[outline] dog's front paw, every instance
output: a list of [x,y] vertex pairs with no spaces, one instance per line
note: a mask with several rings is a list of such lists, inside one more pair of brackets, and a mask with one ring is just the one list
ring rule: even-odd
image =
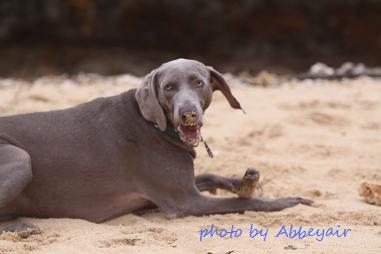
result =
[[281,198],[273,200],[273,211],[278,211],[295,206],[299,204],[301,204],[311,206],[313,203],[313,201],[311,200],[299,197],[284,197],[286,198]]
[[259,171],[253,168],[248,168],[245,173],[243,177],[240,181],[238,186],[236,186],[235,193],[241,198],[245,198],[247,199],[252,197],[254,193],[259,187],[258,180],[259,182],[260,175]]

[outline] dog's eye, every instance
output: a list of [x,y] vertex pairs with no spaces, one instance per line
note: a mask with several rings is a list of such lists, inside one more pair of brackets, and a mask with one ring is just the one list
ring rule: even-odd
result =
[[204,84],[205,83],[201,80],[197,80],[195,83],[196,86],[198,87],[202,87]]
[[168,91],[172,90],[173,86],[170,84],[166,84],[164,87],[164,89]]

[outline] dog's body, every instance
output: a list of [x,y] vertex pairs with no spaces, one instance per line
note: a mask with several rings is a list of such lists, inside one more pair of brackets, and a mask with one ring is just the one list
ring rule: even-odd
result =
[[[159,154],[171,147],[162,137],[161,133],[152,124],[148,124],[140,115],[134,96],[136,90],[131,90],[118,96],[98,99],[67,110],[31,114],[0,118],[0,135],[3,144],[11,144],[27,151],[31,159],[32,167],[24,170],[32,170],[33,176],[30,182],[17,198],[11,201],[5,206],[0,208],[0,216],[18,215],[44,217],[66,217],[85,218],[92,221],[98,221],[138,209],[146,204],[147,200],[143,198],[146,190],[143,185],[148,184],[150,177],[157,179],[158,175],[166,173],[156,169],[152,165],[159,165],[157,161],[164,157]],[[181,148],[173,153],[192,161],[190,154]],[[158,142],[162,147],[149,154],[150,150],[141,148],[151,146]],[[0,192],[1,201],[6,199],[5,192]],[[5,176],[11,179],[11,175],[1,176],[3,181]],[[148,181],[138,181],[146,177]]]
[[[169,216],[201,215],[218,213],[241,212],[247,210],[269,211],[280,210],[300,203],[309,204],[309,201],[299,198],[284,198],[272,200],[266,200],[255,198],[212,198],[201,195],[200,191],[223,188],[233,192],[238,180],[209,174],[195,177],[193,167],[194,149],[184,141],[199,135],[199,126],[196,131],[196,123],[188,128],[188,111],[179,117],[165,110],[165,123],[157,117],[157,108],[143,108],[152,103],[149,93],[143,90],[150,86],[159,86],[150,89],[162,89],[160,84],[145,83],[140,89],[128,91],[120,95],[106,98],[101,98],[64,110],[5,117],[0,117],[0,220],[18,216],[80,218],[97,222],[101,221],[155,204]],[[177,107],[177,111],[182,112],[184,107],[194,109],[197,113],[192,115],[194,121],[201,121],[199,109],[205,110],[209,105],[212,89],[205,84],[201,87],[198,82],[196,88],[178,88],[168,100],[169,108]],[[196,61],[180,60],[195,75],[195,70],[204,66]],[[163,131],[169,128],[179,128],[181,138],[172,137]],[[165,66],[159,71],[171,73],[178,68],[175,61],[174,68]],[[211,75],[206,71],[199,77],[208,83]],[[172,107],[169,102],[176,101],[186,97],[186,102],[175,102],[179,104]],[[229,101],[232,106],[239,107],[233,96]],[[156,106],[165,108],[165,102],[159,101]],[[230,89],[223,92],[225,96],[231,96]],[[195,100],[188,99],[201,97],[199,106]],[[182,125],[172,119],[183,119]],[[184,70],[180,77],[187,77]],[[184,96],[176,97],[183,90]],[[165,93],[157,90],[153,93]],[[150,112],[146,110],[154,110],[156,114]],[[197,68],[190,68],[196,64]]]

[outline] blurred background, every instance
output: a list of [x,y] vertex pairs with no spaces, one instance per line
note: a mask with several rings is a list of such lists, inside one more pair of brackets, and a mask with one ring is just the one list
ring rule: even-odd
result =
[[136,75],[143,75],[162,62],[179,57],[195,58],[214,66],[224,72],[238,73],[244,71],[254,74],[263,69],[280,73],[293,73],[305,71],[315,62],[323,62],[331,66],[340,66],[344,61],[361,62],[368,66],[376,66],[381,64],[381,0],[322,0],[318,1],[288,0],[147,0],[27,0],[0,0],[0,76],[26,78],[53,74],[91,72],[107,75],[113,75],[127,72]]

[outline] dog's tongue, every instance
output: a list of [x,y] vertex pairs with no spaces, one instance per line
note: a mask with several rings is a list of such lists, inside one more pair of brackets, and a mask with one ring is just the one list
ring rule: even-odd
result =
[[200,140],[200,128],[196,126],[194,127],[192,127],[180,126],[178,129],[179,134],[181,139],[182,140],[190,145],[195,146],[197,146]]

